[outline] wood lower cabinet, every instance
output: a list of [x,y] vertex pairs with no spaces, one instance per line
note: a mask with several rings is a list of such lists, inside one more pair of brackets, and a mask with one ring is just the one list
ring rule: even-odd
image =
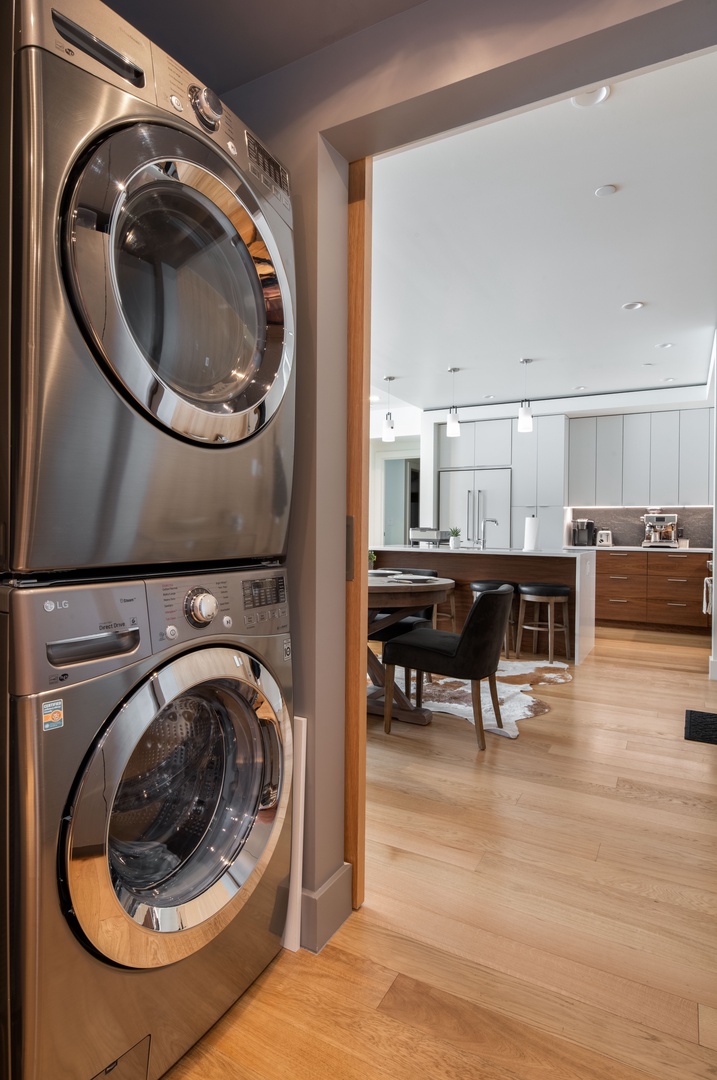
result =
[[597,553],[596,589],[596,619],[602,621],[642,623],[653,625],[709,629],[710,617],[702,612],[704,579],[707,574],[707,555],[679,550],[609,551],[600,549]]

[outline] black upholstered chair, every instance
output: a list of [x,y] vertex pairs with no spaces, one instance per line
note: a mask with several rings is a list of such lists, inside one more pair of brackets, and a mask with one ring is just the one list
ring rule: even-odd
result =
[[[504,584],[510,584],[516,593],[518,587],[516,583],[502,579],[495,579],[485,580],[470,581],[470,586],[473,596],[473,601],[481,593],[488,591],[494,591]],[[515,628],[512,605],[511,606],[508,625],[504,641],[504,648],[506,659],[510,658],[510,636],[511,628]],[[515,642],[515,635],[512,640]]]
[[383,661],[386,672],[384,702],[384,730],[390,734],[395,665],[417,670],[416,703],[420,707],[422,700],[422,680],[419,673],[426,671],[462,679],[470,679],[477,741],[480,749],[485,750],[485,742],[480,695],[480,681],[488,678],[495,717],[500,728],[502,723],[495,679],[513,598],[513,587],[506,584],[494,590],[481,593],[475,600],[460,635],[428,628],[413,630],[386,643],[383,652]]

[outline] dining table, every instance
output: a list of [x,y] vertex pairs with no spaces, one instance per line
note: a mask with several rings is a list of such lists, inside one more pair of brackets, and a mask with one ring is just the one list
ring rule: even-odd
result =
[[[418,614],[425,609],[442,603],[449,598],[455,586],[455,582],[448,578],[403,573],[387,570],[370,570],[368,585],[368,630],[369,634],[393,625],[408,615]],[[367,654],[367,669],[371,684],[367,690],[367,711],[372,714],[384,716],[384,704],[385,670],[381,661],[373,651],[369,640]],[[392,716],[396,719],[425,726],[431,722],[432,714],[428,709],[415,707],[398,685],[394,683]]]

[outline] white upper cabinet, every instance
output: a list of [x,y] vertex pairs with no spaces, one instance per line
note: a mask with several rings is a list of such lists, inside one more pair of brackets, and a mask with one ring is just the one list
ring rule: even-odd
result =
[[537,437],[537,504],[541,507],[563,507],[565,503],[566,443],[567,420],[564,414],[536,417]]
[[578,507],[603,506],[662,506],[711,505],[713,500],[714,409],[699,409],[578,418],[569,420],[569,468],[568,505]]
[[705,408],[700,410],[683,411],[680,416],[679,443],[679,489],[680,505],[709,505],[713,501],[710,493],[711,424],[711,409]]
[[623,415],[607,415],[596,417],[596,474],[595,503],[599,506],[618,506],[623,504]]
[[622,505],[629,506],[647,507],[650,500],[650,425],[651,417],[649,413],[625,414],[623,421]]
[[681,504],[679,490],[679,446],[680,414],[677,410],[667,412],[656,412],[651,414],[650,451],[650,497],[649,501],[652,506],[675,506]]
[[[531,432],[517,432],[517,419],[513,419],[512,424],[512,502],[514,506],[523,507],[532,507],[529,513],[535,513],[537,500],[538,429],[535,423]],[[515,546],[522,547],[522,532],[519,543]]]
[[568,501],[570,506],[587,507],[596,505],[596,458],[597,438],[596,417],[572,418],[569,424],[569,460],[568,483]]
[[461,422],[460,427],[460,437],[447,438],[445,424],[437,425],[438,435],[438,446],[437,450],[438,468],[454,468],[475,467],[475,432],[478,422]]
[[476,466],[490,468],[511,466],[511,419],[499,419],[475,422],[475,458],[474,462]]

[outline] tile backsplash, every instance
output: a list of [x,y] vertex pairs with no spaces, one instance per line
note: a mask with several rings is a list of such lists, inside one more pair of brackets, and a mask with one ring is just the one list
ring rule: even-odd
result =
[[[643,523],[638,518],[646,512],[646,508],[597,507],[581,508],[572,507],[571,511],[573,519],[584,518],[594,520],[596,529],[608,529],[612,531],[613,544],[619,546],[637,546],[641,545],[645,535]],[[673,507],[663,506],[660,511],[666,513],[676,513],[678,517],[678,535],[690,541],[688,546],[698,548],[713,548],[713,507]]]

